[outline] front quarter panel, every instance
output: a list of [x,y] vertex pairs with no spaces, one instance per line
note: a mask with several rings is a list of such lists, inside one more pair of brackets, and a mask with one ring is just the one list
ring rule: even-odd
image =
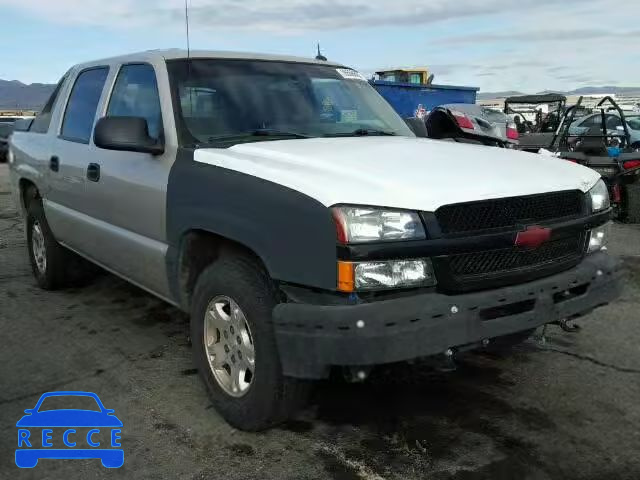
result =
[[[168,263],[172,278],[177,278],[177,257],[182,238],[189,230],[202,230],[216,234],[243,245],[251,250],[261,258],[271,277],[275,280],[335,291],[337,282],[336,259],[336,233],[329,209],[315,199],[284,186],[249,175],[224,168],[193,161],[193,150],[180,149],[169,177],[167,196],[167,235],[170,245]],[[172,282],[174,293],[177,293],[177,282]]]

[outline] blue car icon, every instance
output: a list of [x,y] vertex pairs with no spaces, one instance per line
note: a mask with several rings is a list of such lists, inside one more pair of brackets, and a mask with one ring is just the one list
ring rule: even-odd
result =
[[[34,468],[40,459],[100,459],[103,466],[107,468],[120,468],[124,462],[124,453],[120,443],[122,422],[114,415],[114,410],[105,408],[98,396],[90,392],[65,391],[45,393],[41,396],[34,408],[25,410],[26,415],[17,422],[18,432],[18,448],[15,452],[15,461],[17,466],[23,468]],[[52,405],[56,406],[67,402],[80,403],[89,408],[46,408]],[[54,442],[63,444],[54,448]]]

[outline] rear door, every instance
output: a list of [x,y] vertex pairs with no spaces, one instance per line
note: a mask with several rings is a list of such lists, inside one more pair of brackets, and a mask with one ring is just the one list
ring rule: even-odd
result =
[[49,163],[50,165],[52,139],[55,135],[55,120],[52,121],[59,112],[59,105],[62,101],[63,93],[67,86],[68,74],[66,74],[59,82],[45,105],[33,121],[27,131],[21,131],[13,133],[11,142],[16,161],[15,166],[17,176],[31,180],[36,184],[42,196],[46,199],[50,191],[49,184],[50,178]]
[[87,181],[86,186],[89,202],[87,207],[94,222],[92,235],[101,246],[92,253],[94,259],[133,282],[165,298],[169,296],[165,257],[167,249],[165,219],[167,183],[170,169],[176,154],[174,143],[165,134],[164,124],[173,125],[171,103],[162,111],[159,92],[157,70],[163,75],[162,79],[166,82],[166,66],[162,63],[155,65],[148,63],[121,64],[117,70],[109,98],[105,100],[101,116],[119,116],[142,117],[147,121],[150,136],[165,144],[165,153],[159,156],[143,153],[107,150],[93,147],[91,161],[99,170],[99,177]]
[[56,238],[61,242],[83,254],[90,255],[93,249],[98,248],[88,238],[87,196],[85,188],[87,169],[91,156],[90,146],[92,142],[91,138],[97,110],[101,100],[109,71],[109,66],[96,66],[79,71],[72,80],[72,86],[58,126],[58,134],[51,142],[49,165],[50,191],[45,202],[45,209],[48,221]]

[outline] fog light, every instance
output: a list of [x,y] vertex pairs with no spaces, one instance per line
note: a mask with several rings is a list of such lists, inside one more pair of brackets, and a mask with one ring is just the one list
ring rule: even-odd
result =
[[606,249],[606,245],[608,240],[610,227],[610,222],[605,224],[592,230],[591,229],[589,240],[588,253],[591,253]]

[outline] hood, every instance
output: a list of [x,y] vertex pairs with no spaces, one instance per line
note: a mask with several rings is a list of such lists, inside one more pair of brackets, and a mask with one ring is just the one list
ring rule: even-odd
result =
[[371,136],[365,137],[300,139],[280,141],[268,141],[236,145],[227,149],[197,149],[194,154],[195,161],[230,169],[282,185],[305,194],[328,206],[339,204],[356,204],[433,211],[443,205],[479,200],[578,189],[586,193],[601,177],[595,171],[560,159],[510,150],[420,138]]

